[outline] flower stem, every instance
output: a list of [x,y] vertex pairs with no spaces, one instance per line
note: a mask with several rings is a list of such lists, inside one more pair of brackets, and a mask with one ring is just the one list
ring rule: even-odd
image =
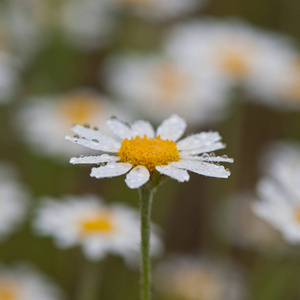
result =
[[77,298],[79,300],[95,300],[99,298],[99,288],[101,280],[101,272],[99,263],[94,263],[89,261],[85,261],[85,263],[81,281],[78,287]]
[[144,186],[139,189],[140,203],[141,225],[141,291],[141,300],[150,300],[151,298],[150,290],[151,284],[151,276],[150,253],[150,226],[151,206],[154,190],[154,189],[148,186]]

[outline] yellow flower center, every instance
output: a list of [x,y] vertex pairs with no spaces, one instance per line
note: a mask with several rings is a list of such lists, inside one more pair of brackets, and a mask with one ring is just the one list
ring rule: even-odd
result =
[[169,102],[175,99],[178,95],[187,85],[187,79],[177,67],[169,63],[165,63],[167,64],[163,64],[155,76],[155,79],[157,82],[158,87],[160,95],[160,100],[164,102]]
[[299,59],[295,61],[295,63],[294,67],[292,71],[294,75],[294,79],[288,87],[287,91],[285,96],[288,97],[289,100],[295,101],[299,101],[300,99],[300,59]]
[[300,222],[300,208],[298,208],[295,213],[296,220],[299,224]]
[[176,145],[175,141],[166,140],[162,140],[159,135],[157,138],[149,138],[145,136],[142,138],[138,136],[136,138],[128,139],[124,139],[121,145],[119,153],[120,161],[130,163],[135,167],[140,165],[145,166],[148,170],[153,171],[156,166],[162,165],[166,165],[171,162],[179,161],[179,152]]
[[94,215],[88,218],[84,219],[80,222],[81,229],[81,233],[83,234],[96,233],[108,233],[112,232],[114,228],[113,223],[112,216],[110,212],[102,212]]
[[248,71],[248,67],[243,54],[234,52],[227,52],[222,56],[221,63],[222,67],[229,72],[239,77],[242,77],[246,75]]
[[79,94],[77,95],[73,95],[62,99],[60,104],[60,108],[64,116],[68,118],[68,123],[79,124],[92,123],[92,118],[102,109],[100,102],[97,98],[90,95]]
[[10,284],[5,284],[4,282],[3,286],[1,283],[0,288],[0,300],[16,300],[17,298],[17,294],[15,288]]

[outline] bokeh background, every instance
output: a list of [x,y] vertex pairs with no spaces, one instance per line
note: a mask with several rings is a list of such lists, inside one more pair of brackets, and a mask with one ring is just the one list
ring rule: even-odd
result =
[[[160,187],[154,198],[152,221],[160,226],[164,252],[153,260],[153,299],[206,300],[228,299],[275,300],[300,300],[300,250],[296,242],[291,243],[269,224],[253,214],[250,204],[258,199],[257,184],[267,172],[264,163],[274,142],[285,141],[300,142],[300,71],[298,54],[300,49],[300,2],[296,0],[242,0],[164,1],[86,0],[57,0],[53,1],[25,0],[1,0],[0,5],[0,154],[3,171],[1,177],[3,187],[12,179],[23,189],[11,197],[21,198],[26,196],[26,212],[19,214],[5,237],[0,234],[0,271],[18,263],[31,265],[52,280],[62,292],[62,299],[90,299],[80,293],[88,278],[92,289],[98,289],[94,299],[138,299],[139,268],[129,266],[119,257],[112,254],[95,263],[83,256],[80,246],[62,250],[56,247],[51,237],[37,236],[32,224],[42,196],[48,196],[63,200],[64,195],[96,194],[108,203],[120,202],[138,210],[138,192],[128,188],[124,182],[124,176],[99,180],[89,177],[90,166],[76,166],[69,164],[69,157],[85,153],[83,149],[64,140],[74,123],[90,123],[105,132],[105,119],[114,114],[127,122],[146,118],[156,127],[168,116],[174,113],[184,116],[188,124],[187,133],[212,130],[219,132],[227,148],[215,154],[234,157],[235,163],[230,165],[231,175],[228,179],[211,178],[192,174],[189,182],[183,184],[170,179]],[[0,222],[0,227],[10,223],[9,218],[4,216]],[[6,298],[0,293],[0,300],[28,298]]]

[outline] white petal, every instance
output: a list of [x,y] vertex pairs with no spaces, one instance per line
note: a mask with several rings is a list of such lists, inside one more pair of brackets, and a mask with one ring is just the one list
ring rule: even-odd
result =
[[79,138],[67,136],[66,135],[65,139],[81,146],[95,150],[97,150],[107,152],[111,152],[115,153],[119,151],[121,144],[113,139],[109,137],[105,136],[102,136],[100,141],[98,140],[90,140]]
[[132,167],[132,165],[128,163],[117,163],[111,162],[113,163],[108,163],[107,165],[98,167],[99,168],[92,168],[91,174],[90,175],[91,177],[102,178],[118,176],[124,174],[129,171]]
[[173,115],[167,119],[158,127],[156,135],[161,137],[164,140],[168,139],[171,140],[175,141],[179,139],[183,134],[186,128],[186,123],[184,119],[176,115]]
[[233,163],[234,161],[234,159],[233,158],[229,158],[226,156],[213,156],[208,154],[204,154],[201,156],[194,156],[189,154],[187,155],[182,155],[182,151],[180,155],[183,159],[190,160],[194,160],[210,162],[224,162]]
[[183,153],[188,154],[196,154],[214,151],[220,149],[225,148],[225,144],[218,142],[222,139],[218,132],[203,132],[201,133],[189,136],[186,138],[182,140],[177,143],[177,149]]
[[155,132],[152,126],[149,122],[141,120],[134,122],[132,126],[131,127],[132,131],[134,131],[136,135],[142,137],[145,135],[152,138],[155,136]]
[[106,121],[109,127],[116,135],[122,139],[134,137],[134,133],[129,126],[125,123],[115,118],[112,118]]
[[171,165],[163,165],[161,166],[156,166],[156,170],[161,173],[179,181],[180,182],[188,181],[190,177],[187,171],[180,169]]
[[225,169],[223,166],[219,166],[214,164],[204,162],[193,160],[182,160],[180,161],[171,163],[172,165],[182,169],[184,169],[203,175],[207,176],[223,178],[228,178],[230,175],[230,171]]
[[102,134],[97,130],[92,129],[84,126],[78,125],[73,125],[71,129],[72,131],[80,136],[90,140],[96,139],[99,140],[102,136]]
[[125,181],[128,186],[128,187],[133,189],[138,188],[144,184],[149,180],[150,176],[150,174],[147,168],[143,166],[137,166],[128,173]]
[[116,156],[111,156],[107,154],[102,154],[104,155],[96,156],[89,156],[73,157],[70,159],[70,163],[75,164],[96,164],[113,161],[118,161],[120,158]]

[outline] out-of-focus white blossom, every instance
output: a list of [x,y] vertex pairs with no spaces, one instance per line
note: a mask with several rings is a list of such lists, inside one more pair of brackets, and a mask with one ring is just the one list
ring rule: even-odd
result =
[[275,228],[281,232],[286,241],[292,244],[300,244],[300,145],[296,143],[279,143],[272,146],[270,150],[264,157],[266,171],[265,177],[260,180],[257,187],[258,199],[253,205],[254,212],[259,216],[271,224]]
[[129,103],[142,114],[155,121],[160,122],[172,113],[177,113],[186,118],[189,123],[200,124],[212,122],[221,118],[226,110],[226,97],[228,93],[228,85],[222,79],[217,69],[210,66],[207,69],[205,61],[201,66],[195,65],[190,65],[183,57],[180,59],[171,59],[165,56],[151,55],[153,56],[129,55],[125,55],[113,58],[107,62],[105,70],[105,75],[107,79],[107,84],[111,92],[119,99],[123,99]]
[[16,265],[10,268],[0,265],[0,299],[3,300],[58,300],[63,299],[60,290],[47,278],[30,267],[26,265]]
[[111,103],[104,97],[90,90],[79,90],[69,93],[60,95],[44,97],[37,97],[30,99],[29,103],[21,110],[18,117],[20,130],[25,141],[29,143],[34,151],[38,153],[58,156],[63,155],[63,159],[71,153],[75,155],[81,153],[80,149],[73,147],[64,140],[65,132],[69,130],[71,124],[81,124],[90,123],[101,128],[108,118],[116,114],[121,113],[121,109]]
[[[243,22],[235,20],[219,21],[211,19],[202,21],[191,21],[187,23],[176,26],[166,35],[165,49],[168,54],[175,59],[184,59],[189,64],[195,68],[202,68],[203,64],[206,68],[218,68],[223,74],[223,80],[231,82],[234,85],[241,84],[247,93],[254,96],[259,95],[267,98],[272,89],[277,87],[270,85],[271,81],[267,77],[273,77],[275,72],[279,72],[283,70],[284,62],[289,55],[294,52],[294,45],[286,38],[277,34],[267,32],[251,26]],[[269,84],[265,85],[263,84],[269,80]]]
[[0,241],[2,241],[5,237],[18,229],[25,216],[28,204],[28,192],[23,185],[18,182],[15,177],[14,171],[10,165],[2,164],[1,162],[0,169],[0,233]]
[[[39,234],[53,237],[58,247],[63,248],[67,248],[78,245],[82,246],[83,251],[86,257],[93,261],[100,260],[108,254],[116,254],[121,256],[129,263],[136,263],[138,257],[140,240],[139,221],[138,213],[132,209],[121,204],[105,205],[101,199],[95,196],[89,195],[81,197],[75,196],[66,196],[63,202],[46,196],[37,212],[37,216],[34,224],[36,230]],[[158,254],[162,249],[162,245],[154,231],[151,236],[151,245],[153,254]]]
[[174,256],[162,263],[155,269],[154,285],[160,293],[166,297],[163,299],[182,300],[236,300],[240,300],[244,299],[244,291],[243,282],[239,270],[212,260],[208,259],[192,257]]

